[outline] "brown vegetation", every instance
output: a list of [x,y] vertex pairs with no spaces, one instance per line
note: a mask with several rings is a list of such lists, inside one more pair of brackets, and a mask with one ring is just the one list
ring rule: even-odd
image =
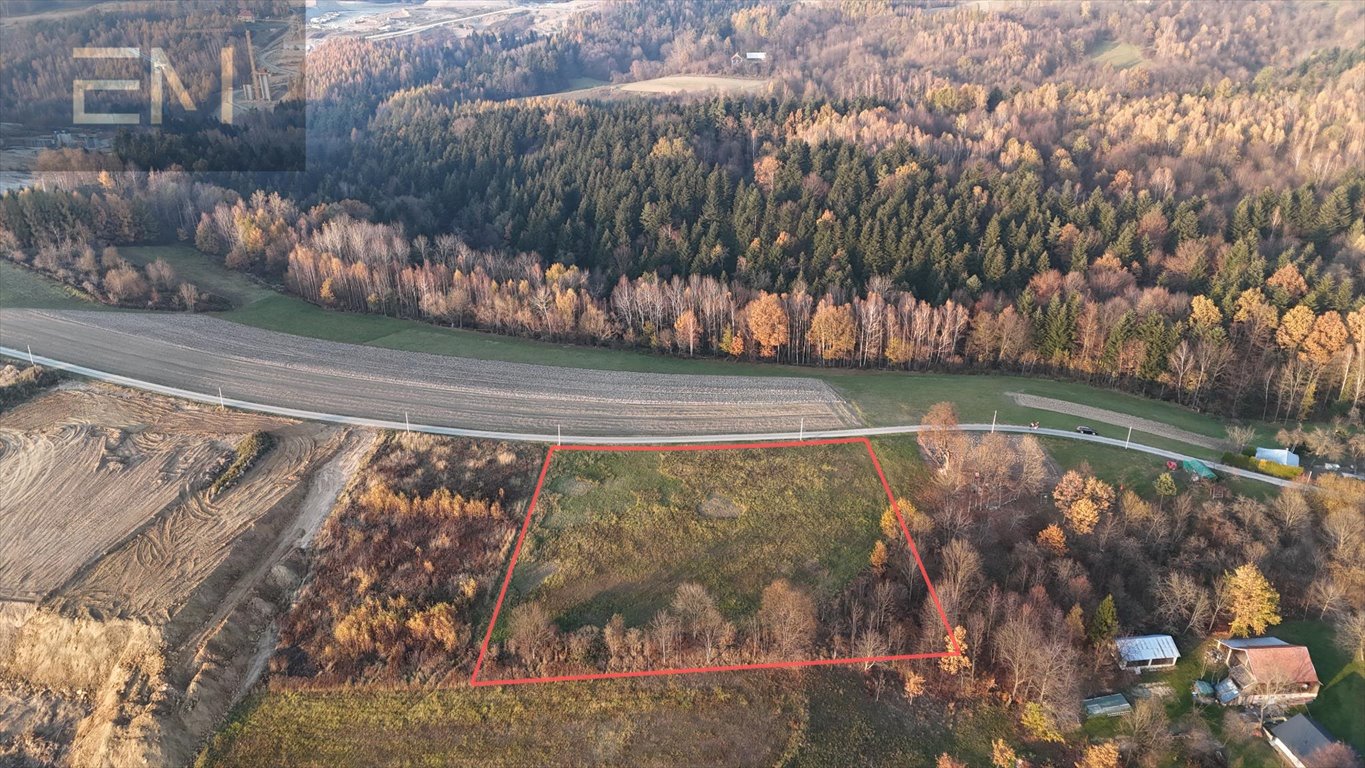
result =
[[348,681],[442,681],[472,664],[474,620],[487,606],[490,590],[495,588],[534,476],[533,463],[542,458],[540,449],[516,445],[402,435],[386,435],[320,532],[309,580],[281,627],[280,648],[270,666],[286,683],[324,685]]

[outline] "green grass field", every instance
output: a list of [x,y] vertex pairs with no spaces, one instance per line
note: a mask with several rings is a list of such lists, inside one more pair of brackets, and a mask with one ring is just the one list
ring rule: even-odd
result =
[[123,246],[118,249],[120,255],[135,265],[144,266],[159,258],[163,259],[173,267],[178,279],[195,283],[201,290],[223,296],[235,307],[244,307],[278,294],[272,288],[254,282],[244,274],[228,270],[216,261],[189,246]]
[[1006,710],[990,704],[950,715],[924,699],[910,706],[896,691],[886,691],[879,702],[870,695],[856,670],[830,669],[807,676],[809,716],[801,747],[786,765],[790,768],[841,768],[852,765],[877,766],[933,767],[939,754],[947,753],[974,766],[990,766],[992,741],[997,738],[1011,739],[1012,719]]
[[246,700],[200,756],[196,766],[226,768],[284,765],[299,767],[440,766],[734,765],[771,766],[783,756],[804,710],[804,693],[790,674],[755,675],[644,681],[598,681],[594,683],[401,692],[358,689],[333,692],[266,692]]
[[13,307],[22,307],[44,309],[111,309],[102,304],[84,299],[79,294],[55,281],[46,278],[30,270],[0,258],[0,308]]
[[[1074,416],[1018,406],[1010,396],[1014,392],[1055,398],[1160,421],[1205,436],[1222,438],[1225,424],[1219,419],[1169,403],[1077,383],[1007,375],[956,375],[834,369],[674,357],[627,350],[553,343],[437,326],[427,323],[381,316],[330,311],[262,285],[185,246],[121,247],[120,252],[140,265],[160,257],[170,262],[181,276],[233,301],[234,308],[216,316],[250,326],[327,340],[482,359],[606,370],[666,373],[814,377],[826,381],[856,406],[865,422],[873,426],[916,423],[930,406],[941,401],[956,402],[962,421],[989,423],[994,415],[1002,423],[1025,424],[1036,419],[1044,427],[1071,429],[1081,421]],[[68,296],[60,286],[21,268],[0,263],[0,307],[95,308],[100,306]],[[1134,441],[1214,459],[1218,452],[1160,436],[1134,431]],[[1126,428],[1091,419],[1086,422],[1108,437],[1124,437]],[[1262,424],[1261,433],[1268,437],[1276,427]]]
[[1145,60],[1140,48],[1130,43],[1122,43],[1112,40],[1106,40],[1093,48],[1090,52],[1091,59],[1102,65],[1108,65],[1117,70],[1126,69],[1141,63]]
[[995,706],[951,714],[921,698],[911,706],[895,691],[887,689],[879,701],[870,696],[857,670],[832,668],[786,672],[755,672],[644,681],[612,681],[418,692],[386,692],[361,688],[331,692],[267,692],[247,699],[199,757],[197,768],[232,768],[268,765],[348,767],[357,766],[649,766],[708,765],[810,768],[879,765],[932,768],[938,755],[947,752],[976,765],[989,765],[992,739],[1010,736],[1011,717]]
[[1333,642],[1334,630],[1329,623],[1318,621],[1293,621],[1275,627],[1268,633],[1290,642],[1304,645],[1308,647],[1322,685],[1318,698],[1308,706],[1308,712],[1337,738],[1350,744],[1359,752],[1365,754],[1365,663],[1356,661]]
[[534,599],[550,609],[566,632],[588,623],[602,627],[614,613],[622,613],[628,625],[641,626],[670,601],[678,585],[691,580],[705,585],[729,619],[739,619],[755,611],[763,588],[780,577],[809,587],[817,597],[833,595],[867,565],[887,500],[863,444],[847,444],[748,450],[609,453],[571,452],[555,454],[537,513],[513,575],[513,587],[498,623],[502,629],[513,606]]

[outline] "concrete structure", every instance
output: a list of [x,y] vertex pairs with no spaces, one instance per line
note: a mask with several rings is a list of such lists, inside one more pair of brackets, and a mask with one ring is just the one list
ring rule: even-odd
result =
[[1139,672],[1149,669],[1164,669],[1174,667],[1181,656],[1171,635],[1146,635],[1144,636],[1120,637],[1115,640],[1121,669]]
[[1226,706],[1239,705],[1292,707],[1309,703],[1316,698],[1321,685],[1306,646],[1292,645],[1274,637],[1218,640],[1218,650],[1229,669],[1229,676],[1218,683],[1216,689],[1219,702]]

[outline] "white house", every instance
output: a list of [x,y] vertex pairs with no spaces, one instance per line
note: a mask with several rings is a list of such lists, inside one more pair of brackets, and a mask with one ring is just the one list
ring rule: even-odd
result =
[[1298,455],[1290,451],[1286,448],[1275,448],[1257,447],[1255,458],[1287,466],[1294,467],[1300,466],[1300,459]]

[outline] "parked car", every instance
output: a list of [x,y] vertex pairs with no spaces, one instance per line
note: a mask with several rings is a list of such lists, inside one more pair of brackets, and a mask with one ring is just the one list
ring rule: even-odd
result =
[[1094,436],[1098,434],[1094,429],[1088,426],[1081,425],[1076,427],[1075,431],[1081,434]]

